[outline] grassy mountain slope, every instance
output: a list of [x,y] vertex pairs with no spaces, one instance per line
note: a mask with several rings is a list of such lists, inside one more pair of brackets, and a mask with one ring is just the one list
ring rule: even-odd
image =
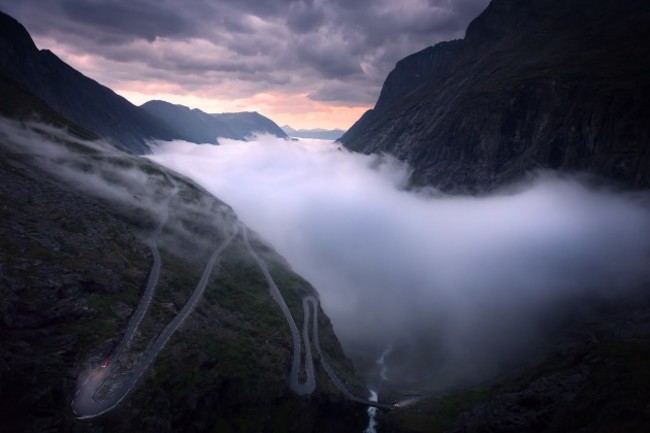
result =
[[[161,277],[154,299],[124,366],[136,361],[139,355],[185,303],[197,282],[209,255],[236,222],[236,216],[229,207],[189,181],[145,159],[120,152],[101,142],[90,143],[48,126],[31,124],[31,129],[0,118],[0,378],[3,413],[0,430],[29,432],[58,431],[244,432],[265,431],[291,432],[337,430],[343,425],[362,427],[364,411],[347,403],[318,368],[318,389],[311,397],[299,398],[289,390],[287,378],[291,347],[290,333],[277,305],[270,299],[265,279],[244,248],[240,237],[226,250],[198,306],[166,346],[144,378],[120,406],[104,416],[87,421],[73,419],[70,404],[78,376],[86,367],[99,365],[118,342],[139,299],[151,264],[151,253],[143,241],[155,228],[163,201],[172,194],[171,180],[179,189],[170,202],[170,215],[159,242],[163,262]],[[253,246],[265,258],[298,324],[302,322],[301,293],[313,293],[313,287],[290,270],[286,262],[256,237]],[[327,318],[321,314],[322,344],[341,375],[354,383],[350,363],[345,359]]]

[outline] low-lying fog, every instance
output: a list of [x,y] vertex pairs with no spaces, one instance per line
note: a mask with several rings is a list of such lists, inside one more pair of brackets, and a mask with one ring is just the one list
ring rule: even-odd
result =
[[264,136],[252,142],[221,140],[219,146],[175,142],[159,143],[151,159],[189,176],[234,208],[243,220],[275,246],[297,271],[313,283],[347,353],[361,366],[387,351],[385,376],[397,383],[425,380],[438,388],[483,378],[509,365],[538,344],[546,329],[578,305],[612,298],[648,282],[650,266],[650,209],[647,196],[593,190],[577,180],[541,172],[529,183],[485,197],[455,197],[403,190],[410,169],[391,158],[353,154],[335,143],[316,140],[290,141]]

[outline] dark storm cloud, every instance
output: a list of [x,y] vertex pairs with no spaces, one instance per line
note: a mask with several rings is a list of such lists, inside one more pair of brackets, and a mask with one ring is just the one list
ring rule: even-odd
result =
[[337,103],[346,105],[351,101],[367,100],[375,98],[374,89],[368,89],[359,79],[360,83],[356,86],[350,85],[350,82],[343,82],[337,81],[324,83],[314,91],[308,94],[309,99],[319,101]]
[[110,1],[64,0],[59,3],[63,12],[69,19],[83,23],[94,28],[98,27],[110,34],[124,35],[136,38],[142,38],[151,41],[157,37],[178,35],[186,33],[193,26],[177,12],[161,7],[160,3],[144,1],[138,2]]
[[[138,64],[134,72],[144,81],[155,74],[154,69],[164,66],[179,85],[193,78],[188,75],[203,73],[211,69],[220,74],[206,78],[206,86],[241,79],[239,72],[267,84],[267,91],[287,90],[309,94],[317,100],[342,102],[348,104],[372,104],[378,95],[381,84],[396,62],[407,55],[440,41],[462,37],[467,24],[484,9],[489,0],[406,0],[398,2],[383,0],[288,1],[284,0],[191,0],[180,2],[169,0],[24,0],[0,0],[0,8],[18,18],[36,38],[54,42],[71,54],[100,56],[109,61],[126,63],[125,68]],[[324,95],[332,80],[337,81],[337,95]],[[291,89],[278,89],[278,81],[292,85]],[[294,78],[278,80],[279,70]],[[96,79],[111,81],[109,71]],[[191,49],[188,44],[198,40],[205,42]],[[241,88],[242,97],[249,90]]]
[[289,13],[287,19],[287,24],[292,31],[299,33],[306,33],[319,27],[324,22],[325,14],[321,8],[301,2],[294,2],[289,7]]
[[317,37],[313,37],[311,41],[307,41],[305,44],[298,48],[297,53],[301,62],[319,72],[322,77],[327,78],[335,78],[344,79],[359,74],[363,74],[363,70],[356,59],[346,53],[341,51],[337,45]]

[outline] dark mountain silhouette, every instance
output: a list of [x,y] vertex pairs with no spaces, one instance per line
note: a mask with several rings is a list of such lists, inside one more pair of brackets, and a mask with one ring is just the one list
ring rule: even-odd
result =
[[82,128],[108,140],[117,146],[136,154],[149,153],[148,140],[155,139],[163,140],[180,139],[197,143],[216,143],[217,136],[242,140],[256,132],[267,133],[282,137],[287,136],[273,121],[255,112],[210,114],[194,109],[161,101],[150,101],[139,108],[108,88],[85,76],[61,60],[49,50],[38,50],[26,29],[12,17],[0,12],[0,78],[13,87],[18,86],[60,115]]
[[0,71],[23,86],[55,111],[83,127],[110,140],[115,144],[133,153],[148,153],[146,140],[150,138],[169,139],[176,138],[177,134],[159,120],[132,104],[108,88],[85,76],[61,60],[49,50],[38,50],[25,28],[13,18],[0,11]]
[[530,170],[541,168],[587,171],[609,178],[634,188],[650,187],[650,62],[650,3],[636,0],[571,1],[549,0],[493,0],[486,10],[471,23],[463,40],[437,44],[400,61],[385,83],[376,107],[366,113],[340,140],[348,148],[366,153],[387,152],[409,162],[415,169],[412,179],[414,185],[433,185],[448,191],[485,191],[523,177]]
[[173,104],[164,101],[154,100],[144,104],[140,107],[173,128],[178,132],[181,139],[197,143],[216,143],[219,137],[243,140],[255,133],[267,133],[283,138],[287,136],[276,123],[256,112],[227,113],[213,114],[206,113],[198,109],[191,109],[185,106]]
[[89,140],[95,140],[100,138],[98,135],[81,127],[54,110],[39,98],[34,95],[20,83],[0,71],[0,115],[6,117],[23,121],[28,120],[36,120],[63,128],[67,130],[75,136],[81,138]]

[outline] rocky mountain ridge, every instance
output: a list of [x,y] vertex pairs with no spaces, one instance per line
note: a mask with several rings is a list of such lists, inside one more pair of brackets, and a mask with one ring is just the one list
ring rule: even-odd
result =
[[161,101],[152,101],[141,107],[137,107],[108,88],[75,70],[50,51],[38,49],[26,29],[16,20],[0,11],[0,72],[4,78],[14,81],[41,100],[53,110],[76,124],[97,135],[107,139],[117,146],[134,154],[145,154],[150,152],[148,141],[178,139],[199,143],[216,143],[217,136],[242,140],[256,132],[265,132],[281,137],[286,137],[283,131],[271,120],[257,113],[225,113],[212,115]]
[[115,93],[110,89],[85,76],[68,65],[49,50],[39,50],[24,27],[12,17],[0,12],[0,71],[22,85],[51,108],[84,128],[109,139],[117,145],[134,153],[148,153],[146,142],[148,138],[172,139],[176,134],[172,129]]
[[[582,0],[568,3],[557,0],[533,0],[528,2],[493,0],[485,11],[471,23],[463,40],[439,44],[403,59],[387,79],[376,107],[365,114],[340,140],[348,148],[366,153],[386,152],[410,163],[414,169],[412,184],[433,186],[448,192],[484,192],[523,178],[532,170],[547,169],[589,172],[633,188],[650,187],[650,81],[647,51],[650,38],[650,5],[637,0],[590,2]],[[414,75],[427,74],[411,87]]]

